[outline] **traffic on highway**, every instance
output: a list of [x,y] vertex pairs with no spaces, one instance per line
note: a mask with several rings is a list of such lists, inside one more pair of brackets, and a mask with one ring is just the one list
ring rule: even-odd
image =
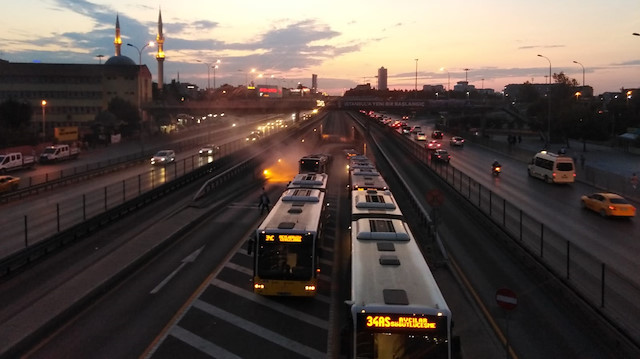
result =
[[[304,122],[271,129],[271,119],[246,119],[246,124],[197,136],[190,142],[168,142],[158,149],[175,151],[175,160],[156,165],[147,156],[139,163],[1,204],[4,214],[0,227],[12,240],[3,241],[0,253],[6,258],[100,213],[106,212],[157,187],[174,183],[189,173],[224,158],[245,161],[233,153],[246,149],[249,156],[262,156],[252,175],[227,182],[201,202],[191,200],[207,176],[173,188],[163,197],[60,251],[5,278],[0,287],[6,294],[0,316],[7,325],[28,321],[36,309],[63,302],[58,293],[77,281],[94,282],[95,289],[86,291],[81,309],[65,310],[41,325],[57,329],[27,340],[15,334],[5,336],[3,347],[30,357],[86,357],[99,350],[104,357],[264,357],[264,353],[280,357],[350,357],[353,347],[346,330],[350,318],[345,304],[354,298],[349,285],[351,257],[349,179],[346,150],[368,156],[387,181],[401,208],[450,310],[453,322],[446,357],[478,358],[502,356],[543,357],[551,353],[564,357],[578,357],[586,351],[596,357],[610,356],[612,330],[606,333],[584,323],[584,315],[591,315],[594,322],[608,323],[612,317],[601,318],[591,306],[571,304],[581,296],[565,294],[576,288],[558,289],[569,273],[552,273],[558,281],[550,281],[539,273],[556,271],[557,262],[544,267],[535,257],[561,262],[566,256],[585,255],[632,287],[640,285],[636,280],[638,244],[632,241],[637,225],[635,219],[612,220],[581,207],[581,196],[598,190],[577,180],[570,184],[549,184],[528,175],[528,162],[475,143],[474,138],[436,128],[432,117],[404,118],[399,115],[327,111],[309,119],[314,124],[304,127]],[[263,220],[257,201],[264,189],[274,204],[296,173],[299,157],[313,153],[332,154],[325,201],[323,235],[320,243],[317,294],[307,299],[254,294],[254,265],[249,238]],[[519,294],[520,304],[509,315],[495,304],[495,290],[507,286]],[[601,273],[583,265],[584,260],[572,258],[568,270],[572,279],[583,271],[596,276]],[[82,154],[82,161],[98,161],[104,153]],[[502,166],[501,176],[492,176],[491,165],[496,159]],[[234,165],[211,169],[211,177],[221,176]],[[599,298],[598,288],[586,287],[577,290]],[[638,339],[636,328],[623,327],[626,337]],[[143,240],[150,249],[134,258]],[[383,348],[408,348],[409,344],[386,344]],[[49,165],[18,174],[52,170]],[[429,200],[437,189],[441,202]],[[608,312],[609,307],[600,308],[614,317],[624,311]],[[406,357],[399,352],[378,357]],[[506,238],[519,236],[524,245]],[[35,280],[42,286],[21,286]],[[201,156],[204,148],[214,156]],[[74,166],[71,161],[57,166]],[[285,123],[289,116],[278,115]],[[531,157],[540,151],[532,148]]]

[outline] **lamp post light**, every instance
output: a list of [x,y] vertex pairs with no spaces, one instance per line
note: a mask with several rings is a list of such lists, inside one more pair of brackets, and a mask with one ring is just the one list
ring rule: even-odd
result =
[[153,46],[155,42],[151,41],[150,41],[140,48],[130,43],[126,43],[128,44],[126,45],[134,48],[138,51],[139,55],[139,66],[141,66],[141,55],[144,49],[149,46]]
[[220,60],[217,60],[215,65],[213,66],[212,66],[214,73],[214,79],[213,88],[215,91],[216,85],[216,69],[220,67],[219,66]]
[[547,89],[548,106],[547,137],[547,138],[546,142],[547,148],[550,143],[551,120],[551,87],[551,69],[552,67],[551,62],[549,58],[540,54],[536,55],[539,57],[545,58],[549,63],[549,85]]
[[583,65],[579,62],[574,60],[573,63],[578,64],[582,67],[583,80],[582,85],[583,86],[585,86],[586,85],[585,80],[585,69]]
[[418,64],[418,58],[416,58],[415,61],[415,85],[414,90],[416,93],[416,97],[417,95],[417,80]]
[[549,63],[549,83],[551,83],[552,76],[551,73],[551,63],[549,58],[540,54],[536,55],[539,57],[545,58]]
[[137,82],[138,91],[137,92],[138,108],[140,119],[139,127],[140,133],[140,139],[141,153],[144,153],[144,145],[142,136],[143,130],[143,122],[142,99],[141,72],[142,67],[141,60],[141,55],[144,49],[150,46],[154,46],[154,41],[150,41],[140,48],[130,43],[127,43],[127,46],[133,47],[138,51],[139,55],[139,61],[138,65],[139,65],[138,71]]
[[211,63],[207,63],[203,61],[199,60],[196,60],[197,62],[205,64],[207,67],[207,73],[208,71],[207,78],[207,90],[209,90],[211,88],[210,83],[210,70],[213,64]]
[[103,63],[102,62],[102,58],[106,56],[105,55],[99,54],[95,56],[99,59],[99,64]]
[[466,68],[462,70],[466,71],[465,72],[465,82],[469,83],[468,82],[468,71],[471,69],[467,68]]
[[42,124],[43,142],[46,138],[45,127],[45,108],[47,104],[47,101],[43,99],[41,102],[42,112]]

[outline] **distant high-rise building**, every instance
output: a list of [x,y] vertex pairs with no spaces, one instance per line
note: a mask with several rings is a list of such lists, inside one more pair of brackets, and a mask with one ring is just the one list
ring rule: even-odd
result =
[[378,77],[377,75],[378,81],[378,90],[387,90],[387,69],[383,67],[382,67],[378,69]]
[[311,93],[313,94],[317,93],[317,74],[312,74],[312,80]]

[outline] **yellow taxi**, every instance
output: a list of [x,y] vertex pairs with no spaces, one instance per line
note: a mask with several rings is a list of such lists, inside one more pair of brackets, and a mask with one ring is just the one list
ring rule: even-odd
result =
[[20,178],[11,176],[3,175],[4,176],[0,176],[0,193],[2,193],[12,191],[18,189],[20,180]]
[[582,207],[588,209],[595,211],[604,217],[618,216],[623,217],[634,217],[636,212],[636,208],[621,196],[613,193],[595,193],[588,195],[583,195],[581,198]]

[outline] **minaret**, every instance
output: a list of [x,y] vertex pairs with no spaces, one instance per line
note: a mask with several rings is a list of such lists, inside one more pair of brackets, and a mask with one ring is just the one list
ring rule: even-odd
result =
[[114,41],[115,49],[115,56],[121,56],[121,49],[122,41],[120,33],[119,17],[117,14],[116,22],[115,37]]
[[162,25],[161,10],[159,10],[158,28],[158,32],[156,42],[158,46],[158,51],[156,57],[158,64],[158,90],[161,91],[163,87],[163,64],[165,57],[164,51],[163,50],[164,38],[162,29]]

